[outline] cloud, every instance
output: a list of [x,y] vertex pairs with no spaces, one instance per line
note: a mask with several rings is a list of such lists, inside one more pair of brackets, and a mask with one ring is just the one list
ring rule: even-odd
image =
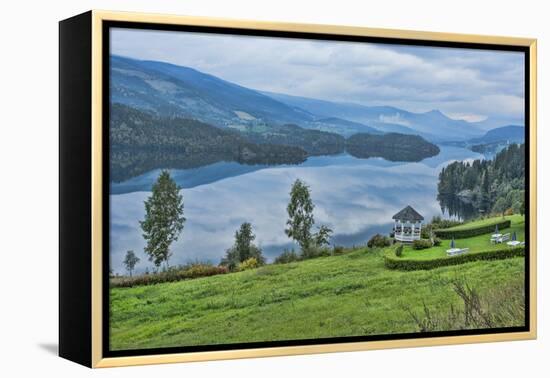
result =
[[327,41],[175,32],[114,29],[111,38],[112,53],[142,59],[160,60],[191,67],[241,85],[261,90],[335,101],[360,103],[366,105],[391,105],[415,112],[422,112],[437,108],[448,114],[474,115],[479,118],[505,115],[519,119],[523,119],[524,79],[524,58],[522,53],[483,50]]
[[410,122],[402,117],[400,113],[395,113],[394,115],[390,115],[388,116],[384,115],[380,115],[379,118],[380,122],[384,123],[395,124],[405,126],[410,126]]
[[447,116],[453,119],[459,120],[463,120],[469,122],[478,122],[486,120],[488,117],[483,115],[477,114],[457,113],[449,113],[451,114],[447,114]]

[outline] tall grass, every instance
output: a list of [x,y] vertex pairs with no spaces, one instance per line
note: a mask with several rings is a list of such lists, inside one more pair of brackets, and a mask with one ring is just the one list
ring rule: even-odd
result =
[[416,325],[419,332],[424,332],[450,330],[460,330],[490,328],[510,327],[525,323],[525,293],[523,279],[514,279],[497,288],[493,288],[482,294],[463,278],[454,280],[451,284],[453,291],[461,300],[461,306],[458,307],[451,305],[446,313],[441,311],[435,311],[424,303],[422,312],[418,314],[409,308],[405,308]]

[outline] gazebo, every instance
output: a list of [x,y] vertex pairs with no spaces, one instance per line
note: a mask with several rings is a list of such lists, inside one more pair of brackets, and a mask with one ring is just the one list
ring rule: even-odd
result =
[[421,228],[424,217],[413,208],[410,206],[406,206],[406,207],[393,216],[394,224],[394,236],[397,241],[406,242],[412,242],[421,239]]

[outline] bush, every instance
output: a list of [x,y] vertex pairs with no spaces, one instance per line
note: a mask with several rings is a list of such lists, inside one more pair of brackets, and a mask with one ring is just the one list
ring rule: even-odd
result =
[[239,264],[237,270],[239,271],[243,271],[257,268],[261,265],[255,257],[252,257],[240,263]]
[[403,246],[402,244],[398,244],[400,245],[395,249],[395,253],[396,257],[401,257],[402,255],[403,250]]
[[427,225],[421,229],[421,238],[425,239],[429,239],[431,236],[432,232],[431,225]]
[[431,240],[427,239],[418,239],[420,240],[415,240],[413,241],[412,248],[416,250],[420,250],[430,248],[433,246]]
[[432,219],[431,224],[427,226],[431,226],[434,229],[444,229],[454,227],[462,224],[465,222],[455,220],[443,219],[439,216],[434,216]]
[[333,249],[333,255],[340,255],[344,253],[345,252],[345,248],[342,246],[334,246]]
[[376,247],[381,248],[387,247],[391,245],[391,239],[387,237],[380,234],[376,234],[368,241],[367,246],[370,248]]
[[301,253],[301,259],[305,260],[314,258],[330,256],[331,254],[331,249],[327,247],[323,246],[320,246],[316,244],[314,244],[305,249],[303,249]]
[[265,264],[265,258],[263,257],[261,249],[252,244],[248,248],[243,251],[240,251],[234,246],[230,248],[226,251],[226,255],[221,259],[220,265],[227,266],[230,271],[234,271],[238,269],[239,264],[250,258],[255,258],[260,266]]
[[225,274],[229,272],[228,268],[224,266],[215,266],[205,263],[196,263],[194,264],[188,264],[182,267],[173,267],[163,272],[155,273],[147,273],[142,275],[120,279],[113,279],[109,282],[111,287],[128,287],[150,285],[168,282],[174,282],[189,279],[211,276],[221,274]]
[[185,278],[188,279],[203,277],[226,273],[228,272],[227,268],[222,266],[216,266],[200,264],[192,265],[183,271],[181,275]]
[[274,259],[274,263],[277,264],[284,264],[293,262],[298,261],[300,260],[299,256],[296,254],[294,250],[289,251],[285,250],[283,253]]
[[511,220],[498,220],[489,224],[480,226],[474,226],[470,228],[466,227],[454,230],[452,229],[440,229],[434,230],[434,234],[438,237],[442,239],[451,239],[453,238],[458,239],[467,238],[493,232],[496,226],[497,226],[501,229],[509,228],[511,224]]
[[525,246],[521,246],[519,247],[505,247],[500,249],[487,251],[471,252],[455,256],[447,256],[426,260],[419,260],[396,258],[395,251],[391,250],[386,252],[384,257],[385,261],[385,265],[388,269],[392,269],[408,271],[419,270],[427,270],[446,266],[463,264],[469,262],[481,260],[495,260],[516,257],[525,255]]
[[433,246],[440,246],[442,242],[440,238],[435,237],[433,240]]

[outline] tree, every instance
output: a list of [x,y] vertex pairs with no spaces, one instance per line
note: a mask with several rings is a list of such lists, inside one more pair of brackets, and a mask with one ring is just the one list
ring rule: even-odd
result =
[[318,231],[315,235],[315,244],[320,247],[324,246],[329,245],[330,241],[330,237],[333,231],[328,227],[324,225],[323,225],[321,226],[320,226]]
[[509,208],[509,207],[507,202],[505,198],[501,197],[495,203],[493,207],[493,212],[497,213],[501,213],[504,218],[505,211]]
[[231,270],[235,269],[243,262],[253,258],[255,259],[258,265],[262,265],[265,263],[265,259],[262,255],[261,249],[254,245],[255,236],[252,230],[252,225],[248,222],[244,222],[235,233],[235,241],[233,246],[226,251],[226,256],[222,259],[221,264],[226,266]]
[[184,227],[185,218],[183,214],[184,207],[182,194],[180,192],[181,189],[171,177],[168,171],[163,170],[160,174],[152,189],[152,195],[144,202],[145,208],[145,219],[139,223],[143,231],[143,236],[147,243],[145,251],[157,268],[164,262],[168,266],[168,261],[172,254],[170,248],[171,244],[177,240]]
[[491,203],[490,192],[489,174],[488,170],[485,170],[482,176],[481,183],[480,191],[481,197],[481,208],[487,212],[490,208]]
[[287,212],[289,217],[286,223],[287,227],[285,230],[286,235],[296,241],[300,246],[302,251],[306,251],[310,246],[312,237],[311,233],[311,229],[315,222],[314,223],[313,213],[314,205],[311,198],[309,188],[305,183],[298,179],[292,185],[290,196],[290,201],[287,207]]
[[136,256],[133,250],[128,250],[125,257],[124,262],[124,263],[129,274],[131,276],[136,264],[140,261],[139,257]]
[[321,251],[321,247],[329,245],[332,230],[328,227],[324,225],[320,226],[317,233],[312,233],[311,230],[315,222],[313,215],[314,205],[310,193],[309,187],[301,180],[297,179],[292,186],[290,194],[290,201],[287,207],[287,212],[289,217],[286,223],[287,227],[285,230],[286,235],[294,240],[300,245],[301,249],[302,258],[309,258],[318,256]]

